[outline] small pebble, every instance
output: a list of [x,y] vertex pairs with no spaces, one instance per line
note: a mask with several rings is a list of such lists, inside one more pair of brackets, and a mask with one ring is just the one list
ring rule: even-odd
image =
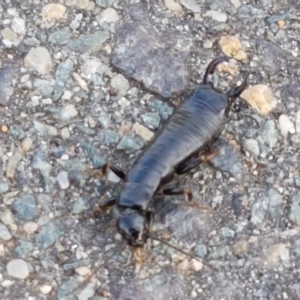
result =
[[213,43],[209,40],[207,40],[203,43],[203,47],[206,49],[209,49],[213,47]]
[[202,15],[205,17],[209,17],[216,21],[221,22],[226,22],[227,20],[227,15],[224,13],[217,11],[211,10],[209,10],[205,12],[206,13]]
[[125,96],[129,88],[130,88],[128,80],[121,74],[118,74],[113,77],[112,78],[110,83],[112,88],[116,89],[118,93],[119,96]]
[[109,114],[104,111],[101,111],[99,115],[99,121],[102,126],[106,129],[108,128],[111,122],[110,119],[111,118]]
[[285,244],[275,244],[268,248],[268,249],[264,255],[264,259],[268,266],[273,267],[279,263],[282,262],[288,261],[289,259],[290,253],[289,255],[289,250]]
[[298,225],[300,225],[300,193],[296,193],[296,194],[292,196],[291,201],[291,206],[289,216],[289,220],[294,223]]
[[65,100],[71,100],[72,96],[73,98],[73,93],[71,91],[68,90],[64,91],[64,92],[62,96],[62,99]]
[[25,153],[26,152],[30,151],[33,145],[33,140],[31,138],[27,137],[22,141],[21,147],[22,145],[22,149]]
[[154,134],[152,131],[151,131],[146,127],[137,122],[133,125],[133,129],[136,134],[140,136],[143,140],[148,141],[149,141],[153,138]]
[[90,274],[91,274],[92,270],[91,272],[91,269],[85,266],[81,266],[83,267],[80,267],[75,270],[76,272],[77,273],[81,276],[86,276]]
[[10,209],[5,209],[1,214],[1,219],[3,223],[4,224],[9,227],[12,231],[16,231],[18,228],[18,227],[15,222],[13,213],[12,213]]
[[180,14],[183,12],[183,9],[181,5],[174,0],[164,0],[164,2],[167,8],[172,11],[179,15]]
[[48,39],[48,41],[52,44],[56,45],[61,46],[68,44],[72,36],[72,33],[70,28],[69,27],[65,27],[61,29],[60,29],[49,34]]
[[38,229],[38,224],[35,222],[29,221],[23,224],[23,229],[26,233],[30,235],[37,231]]
[[118,21],[119,20],[119,16],[116,10],[110,7],[100,13],[99,17],[97,19],[100,25],[104,23],[113,23]]
[[46,295],[50,293],[52,290],[52,286],[48,285],[43,285],[39,287],[39,288],[41,292],[42,293]]
[[6,133],[7,133],[9,129],[8,129],[7,125],[1,125],[1,132]]
[[107,175],[107,181],[113,182],[116,183],[120,182],[120,179],[114,172],[113,173],[110,169]]
[[15,33],[17,33],[21,35],[25,35],[26,33],[26,29],[25,20],[19,17],[14,17],[11,24],[11,27]]
[[129,135],[128,135],[124,137],[123,138],[119,143],[117,146],[117,149],[120,150],[139,150],[144,147],[145,144],[144,143],[140,138]]
[[264,141],[268,146],[272,148],[276,146],[278,140],[278,136],[275,124],[276,123],[272,120],[268,120],[264,125],[262,129],[261,135]]
[[75,214],[79,214],[89,209],[89,205],[87,200],[86,199],[81,197],[81,198],[78,199],[74,204],[72,209],[72,213]]
[[14,259],[16,260],[12,260],[8,263],[6,268],[9,275],[15,278],[21,279],[25,279],[29,276],[30,272],[30,270],[29,266],[24,260],[20,259]]
[[13,204],[13,207],[19,219],[27,221],[31,220],[35,218],[39,215],[39,211],[36,202],[35,198],[31,195],[25,195],[21,197],[16,199]]
[[13,155],[13,156],[10,157],[7,164],[6,173],[7,178],[14,178],[15,174],[15,171],[20,161],[22,160],[23,156],[23,152],[21,148],[17,148]]
[[105,130],[103,131],[104,135],[104,138],[105,144],[113,144],[118,143],[119,139],[119,137],[118,133],[115,132],[111,130]]
[[285,21],[283,20],[279,20],[277,23],[277,24],[279,28],[283,28],[285,25]]
[[4,183],[0,182],[0,195],[5,193],[9,191],[9,185],[6,183]]
[[27,255],[32,251],[34,247],[31,241],[28,240],[24,238],[20,238],[22,239],[18,239],[18,245],[15,249],[14,251],[15,255],[19,258],[26,258]]
[[284,138],[287,138],[288,134],[291,133],[295,133],[295,129],[293,124],[287,115],[283,114],[279,116],[279,124],[281,133]]
[[128,123],[126,124],[121,125],[119,129],[119,133],[122,135],[126,135],[130,133],[131,132],[132,124],[129,123],[128,125]]
[[242,45],[240,41],[237,37],[233,36],[222,36],[219,42],[220,48],[221,46],[222,52],[226,55],[231,56],[238,60],[242,60],[247,59],[247,55],[245,51],[243,49]]
[[191,292],[191,298],[196,299],[198,296],[197,292],[194,290]]
[[46,5],[45,5],[42,10],[42,16],[43,20],[52,21],[58,20],[62,18],[66,11],[66,7],[64,5],[55,3],[50,3]]
[[14,284],[14,282],[9,280],[4,280],[1,285],[1,286],[5,288],[9,288],[10,286]]
[[61,223],[57,222],[50,222],[43,226],[37,235],[36,240],[37,246],[42,249],[46,249],[47,248],[51,245],[55,243],[58,238],[64,233],[64,227]]
[[199,13],[201,10],[201,8],[199,4],[198,5],[198,1],[194,0],[179,0],[180,4],[184,6],[188,9],[195,13]]
[[188,259],[186,258],[184,259],[180,262],[178,263],[178,267],[180,270],[184,270],[183,271],[188,269],[189,263]]
[[57,181],[60,187],[60,188],[64,190],[69,188],[70,184],[68,177],[68,173],[64,171],[61,171],[57,176]]
[[93,283],[88,283],[81,291],[78,296],[78,300],[87,300],[92,298],[95,293],[95,284]]
[[258,157],[260,153],[260,149],[258,141],[254,139],[245,139],[243,142],[244,148],[255,157]]
[[61,119],[62,121],[66,121],[75,117],[78,115],[78,112],[73,104],[69,104],[62,108],[61,115]]
[[161,119],[158,113],[147,113],[143,115],[141,115],[141,117],[146,126],[151,127],[157,129],[159,127],[161,120]]
[[245,240],[241,240],[237,242],[233,245],[233,250],[235,254],[236,255],[240,255],[247,252],[248,250],[248,242]]
[[12,237],[9,231],[6,226],[0,223],[0,240],[2,239],[4,241],[9,241]]
[[241,98],[245,100],[255,109],[262,115],[268,115],[277,105],[277,101],[273,94],[271,90],[268,86],[260,84],[256,85],[255,85],[248,88],[241,94]]
[[78,73],[74,72],[73,75],[73,76],[81,88],[83,90],[87,92],[89,92],[88,84],[86,82]]
[[203,263],[196,259],[192,259],[190,263],[193,270],[197,272],[200,272],[198,271],[202,270],[203,266]]
[[61,131],[61,137],[66,140],[67,139],[70,137],[70,133],[68,128],[66,127],[64,127]]
[[91,128],[95,128],[97,124],[97,123],[92,117],[88,116],[88,123]]
[[38,47],[36,48],[32,48],[29,52],[25,58],[24,63],[25,61],[25,66],[31,67],[35,69],[36,71],[42,75],[49,74],[52,70],[53,65],[51,56],[49,52],[46,48],[42,47]]

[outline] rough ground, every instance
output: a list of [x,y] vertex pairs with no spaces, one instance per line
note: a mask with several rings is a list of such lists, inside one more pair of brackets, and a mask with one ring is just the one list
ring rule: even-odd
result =
[[[260,0],[254,1],[228,0],[212,0],[150,1],[146,2],[115,0],[60,0],[61,5],[54,5],[42,0],[0,0],[0,273],[0,299],[93,299],[143,300],[192,299],[218,300],[245,299],[300,299],[300,152],[300,90],[299,69],[300,5],[298,0]],[[177,180],[192,190],[197,201],[212,207],[212,214],[187,206],[181,197],[164,197],[154,205],[156,219],[153,230],[156,236],[203,259],[203,264],[159,242],[150,241],[147,259],[139,275],[135,275],[129,249],[117,233],[114,223],[118,214],[116,209],[92,219],[85,217],[102,198],[117,193],[120,185],[110,173],[108,180],[89,178],[85,172],[86,168],[99,168],[107,161],[113,162],[128,170],[136,157],[177,105],[202,79],[205,68],[212,59],[225,53],[235,58],[216,73],[212,80],[224,91],[241,81],[243,69],[250,72],[250,85],[262,85],[251,90],[252,100],[262,99],[263,106],[239,100],[216,146],[223,150],[211,165],[203,165]]]

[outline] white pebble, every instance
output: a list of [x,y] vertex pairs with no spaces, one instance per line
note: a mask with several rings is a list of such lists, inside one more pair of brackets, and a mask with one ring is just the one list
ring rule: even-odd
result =
[[80,267],[75,270],[76,272],[77,273],[81,276],[85,276],[91,274],[91,269],[85,266],[81,266],[83,267]]
[[19,17],[15,17],[15,19],[14,17],[12,21],[11,28],[15,31],[13,32],[23,35],[27,34],[26,33],[26,31],[25,20]]
[[62,98],[64,100],[70,100],[72,98],[73,94],[71,91],[67,90],[63,93]]
[[97,22],[98,21],[100,25],[104,23],[113,23],[119,20],[119,18],[118,14],[116,10],[112,8],[108,8],[101,12],[99,18],[97,18]]
[[1,285],[2,287],[7,288],[11,286],[14,282],[10,280],[4,280]]
[[13,16],[18,16],[18,13],[16,9],[14,8],[8,8],[6,12],[7,12],[8,15]]
[[51,98],[45,98],[47,99],[42,99],[42,104],[47,105],[51,105],[53,102]]
[[62,110],[61,115],[61,119],[64,121],[66,121],[72,118],[77,116],[78,114],[78,113],[74,105],[70,104],[68,105],[66,105]]
[[0,257],[5,255],[5,246],[2,244],[0,244]]
[[112,87],[118,91],[118,95],[121,96],[127,95],[126,94],[130,86],[128,81],[122,74],[118,74],[113,77],[112,78],[110,83]]
[[53,65],[51,56],[49,52],[46,48],[42,47],[38,47],[36,48],[32,48],[29,52],[25,58],[24,63],[25,61],[25,66],[28,66],[33,68],[39,73],[43,75],[45,74],[49,74],[51,72]]
[[57,181],[61,189],[66,189],[70,186],[70,182],[69,181],[67,172],[63,171],[61,171],[57,176]]
[[191,298],[195,299],[196,297],[197,299],[197,295],[198,296],[196,291],[194,289],[191,293]]
[[68,139],[70,137],[70,133],[68,128],[66,127],[64,127],[61,131],[61,137],[64,139]]
[[67,154],[65,154],[61,156],[61,159],[64,160],[68,160],[69,159],[69,155]]
[[29,221],[25,223],[24,223],[23,227],[24,231],[28,234],[32,234],[37,231],[38,227],[38,224],[35,222]]
[[24,260],[20,259],[16,259],[11,261],[7,264],[7,271],[9,275],[15,278],[24,279],[28,277],[30,272],[30,268],[28,264]]
[[279,123],[282,136],[285,138],[287,137],[289,132],[291,133],[291,131],[294,132],[295,130],[293,123],[291,121],[287,115],[283,114],[279,116]]
[[52,286],[48,285],[44,285],[40,286],[39,290],[40,288],[40,291],[44,294],[49,294],[52,290]]
[[193,269],[194,270],[197,272],[200,272],[198,271],[202,270],[203,266],[203,263],[196,259],[192,259],[191,262],[191,266]]
[[220,22],[226,22],[227,20],[227,15],[224,13],[212,10],[209,10],[202,16],[206,17],[210,17],[214,20]]
[[122,107],[125,107],[130,105],[130,100],[129,102],[126,98],[122,97],[122,98],[118,100],[118,104]]

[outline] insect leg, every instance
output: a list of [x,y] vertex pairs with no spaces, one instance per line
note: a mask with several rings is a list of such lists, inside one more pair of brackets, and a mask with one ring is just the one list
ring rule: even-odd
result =
[[179,175],[181,175],[190,171],[196,167],[201,163],[206,162],[208,162],[218,155],[220,151],[221,150],[217,149],[210,153],[199,155],[195,156],[184,161],[177,167],[176,172]]
[[81,220],[87,219],[90,218],[94,218],[98,214],[104,211],[109,209],[112,206],[116,204],[117,197],[112,197],[112,198],[108,198],[103,201],[100,201],[102,202],[90,212],[88,212],[87,216],[82,217]]
[[117,198],[115,197],[111,198],[108,198],[101,203],[100,203],[99,207],[103,210],[104,210],[111,207],[112,206],[116,204],[116,202]]
[[166,189],[162,190],[162,193],[166,195],[185,195],[186,199],[187,202],[192,206],[202,210],[206,210],[211,211],[211,209],[209,206],[200,204],[195,202],[193,199],[193,195],[192,192],[187,189],[179,187],[173,186],[175,187],[170,187]]
[[228,102],[228,104],[225,111],[225,115],[229,115],[228,114],[231,109],[233,103],[242,93],[245,89],[247,85],[249,73],[247,72],[245,72],[245,74],[243,82],[238,86],[228,91],[226,94],[229,99]]
[[123,170],[119,167],[113,164],[107,163],[102,167],[102,171],[104,175],[105,176],[106,176],[108,172],[108,168],[109,169],[115,173],[120,179],[125,180],[126,176],[126,175]]
[[90,169],[86,170],[86,173],[90,175],[92,177],[98,177],[102,178],[107,176],[108,172],[109,169],[117,175],[121,180],[125,180],[126,176],[126,175],[123,170],[119,167],[115,165],[108,163],[107,163],[100,169],[102,170],[96,169]]

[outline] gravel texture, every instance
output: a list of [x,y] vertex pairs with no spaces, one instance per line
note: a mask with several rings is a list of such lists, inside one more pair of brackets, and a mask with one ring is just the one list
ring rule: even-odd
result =
[[[0,299],[117,300],[203,299],[207,300],[258,299],[300,299],[300,151],[300,64],[299,55],[300,17],[298,0],[270,0],[252,1],[230,0],[180,0],[150,1],[92,0],[30,1],[0,0],[0,286]],[[116,177],[109,172],[108,179],[88,176],[86,169],[99,168],[107,161],[115,163],[128,171],[134,160],[172,113],[175,107],[202,79],[207,64],[214,58],[225,54],[231,56],[230,62],[221,66],[211,79],[224,91],[241,80],[243,69],[250,72],[250,87],[239,101],[215,146],[221,152],[208,164],[204,164],[177,180],[194,192],[195,200],[212,208],[212,212],[189,207],[181,197],[165,197],[154,203],[155,221],[152,234],[181,249],[196,254],[200,259],[192,258],[158,241],[149,241],[148,255],[139,274],[135,274],[134,265],[129,259],[131,251],[117,232],[115,222],[118,212],[116,208],[91,218],[87,215],[104,198],[117,194],[121,186]]]

